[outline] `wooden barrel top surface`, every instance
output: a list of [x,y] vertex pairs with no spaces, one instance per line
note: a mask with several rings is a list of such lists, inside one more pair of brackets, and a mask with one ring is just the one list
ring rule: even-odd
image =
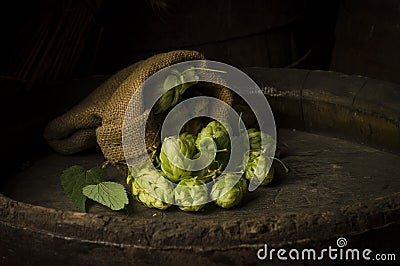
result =
[[[177,265],[176,262],[191,261],[195,264],[251,264],[259,262],[256,256],[256,251],[266,243],[274,247],[303,246],[319,247],[328,244],[333,245],[336,238],[342,236],[355,240],[366,232],[400,224],[400,154],[389,150],[386,138],[380,148],[335,137],[334,130],[324,135],[304,131],[315,131],[325,127],[320,118],[323,114],[311,115],[311,110],[322,106],[312,104],[312,91],[301,90],[301,103],[302,129],[278,129],[278,139],[287,144],[283,159],[290,169],[289,174],[284,174],[282,168],[277,164],[277,178],[269,187],[262,187],[247,195],[245,201],[239,207],[226,211],[210,204],[200,213],[185,213],[174,207],[166,211],[149,209],[132,200],[129,211],[113,212],[97,205],[89,206],[89,213],[80,213],[75,210],[61,187],[60,176],[63,170],[72,165],[78,164],[88,168],[102,164],[104,160],[100,152],[94,151],[72,156],[64,156],[52,153],[32,160],[14,176],[4,181],[1,187],[0,202],[2,206],[0,213],[0,251],[5,253],[3,259],[13,262],[42,261],[81,263],[98,265],[110,262],[114,264],[155,264],[161,259],[165,265]],[[276,92],[269,95],[272,108],[288,108],[284,111],[280,109],[279,114],[287,120],[295,119],[298,94],[294,89],[285,98],[292,104],[276,106],[284,97]],[[111,178],[123,184],[125,178],[117,170],[108,168]],[[348,103],[339,101],[348,97],[338,97],[329,103],[339,111]],[[353,97],[351,105],[363,104]],[[383,112],[396,113],[391,109],[382,108]],[[290,91],[289,86],[282,86],[284,92]],[[389,137],[395,134],[388,126]],[[385,232],[389,235],[399,228]],[[373,144],[380,140],[376,137]],[[329,118],[333,114],[324,114]],[[377,127],[378,123],[369,126]]]
[[[129,249],[158,249],[162,251],[186,249],[201,252],[216,250],[229,251],[245,248],[255,251],[266,242],[274,247],[319,242],[344,235],[361,233],[366,230],[382,227],[389,223],[398,221],[400,206],[400,180],[394,178],[400,171],[400,156],[343,140],[299,131],[281,130],[279,136],[289,147],[288,154],[283,158],[292,170],[286,175],[280,168],[277,179],[270,187],[263,187],[248,195],[244,204],[232,210],[224,210],[209,204],[202,213],[185,213],[174,207],[166,211],[150,210],[133,200],[129,215],[125,212],[114,213],[96,205],[89,208],[89,214],[77,213],[62,189],[59,177],[63,170],[72,165],[79,164],[88,167],[101,164],[103,160],[101,153],[91,153],[73,156],[63,156],[56,154],[51,154],[34,161],[3,187],[3,193],[14,200],[1,200],[7,205],[7,213],[2,213],[3,222],[12,223],[19,231],[31,226],[32,234],[43,234],[48,231],[53,233],[52,237],[79,243],[92,242],[106,249],[108,245],[115,245]],[[123,182],[124,177],[116,171],[110,171],[110,175],[116,180]],[[33,205],[20,205],[15,200]],[[30,217],[31,213],[36,213],[35,217]]]

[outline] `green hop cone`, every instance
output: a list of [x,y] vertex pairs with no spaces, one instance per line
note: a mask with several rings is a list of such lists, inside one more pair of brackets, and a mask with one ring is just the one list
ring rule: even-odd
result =
[[[162,170],[169,180],[176,183],[186,178],[190,177],[192,165],[191,156],[196,150],[194,143],[191,142],[187,136],[184,141],[179,138],[175,137],[167,137],[162,144],[161,151],[159,157],[160,164]],[[181,168],[177,166],[184,166]]]
[[154,95],[158,95],[161,93],[162,95],[157,101],[154,107],[154,113],[157,114],[164,113],[179,102],[180,98],[180,92],[179,87],[180,89],[179,82],[180,84],[179,72],[175,71],[171,71],[173,72],[165,79],[163,84],[161,84],[153,91]]
[[[246,153],[241,155],[239,154],[235,156],[230,156],[229,158],[231,165],[235,168],[231,168],[230,170],[236,172],[244,172],[244,166],[246,163],[245,159],[247,155],[246,156]],[[231,146],[236,148],[241,151],[248,151],[248,146],[246,146],[244,142],[242,137],[238,136],[233,136],[232,138],[232,142]]]
[[275,143],[271,136],[254,128],[251,128],[247,130],[247,133],[249,137],[249,143],[252,150],[259,150],[261,147],[261,140],[264,139],[267,146],[264,148],[268,149],[271,149]]
[[164,210],[170,207],[173,200],[173,186],[166,180],[161,171],[148,168],[142,168],[133,176],[130,172],[127,178],[127,183],[130,188],[135,199],[150,208],[156,208],[162,210]]
[[[189,69],[181,73],[177,69],[172,69],[170,74],[166,78],[164,81],[154,92],[161,92],[163,93],[159,100],[156,103],[154,107],[154,113],[157,114],[164,113],[172,107],[176,105],[181,99],[181,95],[186,91],[186,89],[196,84],[199,78],[195,74],[195,69]],[[192,82],[187,82],[192,79],[196,80]]]
[[218,150],[221,150],[230,148],[230,141],[229,134],[227,130],[224,126],[224,125],[219,122],[215,121],[212,121],[205,127],[201,130],[197,137],[196,141],[196,145],[200,151],[200,142],[205,138],[211,138],[214,140]]
[[265,186],[269,184],[273,180],[274,174],[274,169],[271,164],[270,169],[267,169],[267,165],[271,162],[269,158],[264,154],[259,151],[250,151],[248,162],[246,166],[245,173],[245,178],[251,181],[257,185]]
[[[218,156],[219,152],[215,151],[214,140],[210,137],[204,137],[198,142],[199,152],[192,159],[196,159],[200,158],[200,160],[195,162],[196,169],[200,168],[200,165],[204,165],[208,163],[208,165],[202,169],[197,171],[192,172],[192,176],[197,176],[201,180],[207,183],[216,178],[221,171],[223,166],[215,160],[214,155],[214,150]],[[228,153],[223,151],[222,153]]]
[[223,208],[230,208],[240,203],[247,189],[247,181],[238,174],[232,173],[226,173],[228,174],[221,175],[218,180],[213,186],[211,192],[211,197],[215,203],[217,205]]
[[252,128],[247,130],[248,137],[249,139],[249,143],[252,150],[260,150],[261,148],[262,140],[266,141],[265,142],[262,153],[263,152],[264,153],[267,151],[271,151],[276,145],[276,141],[269,135],[263,132],[259,131],[254,128]]
[[198,211],[204,207],[207,202],[208,196],[208,191],[206,186],[204,182],[196,178],[192,178],[188,179],[185,179],[179,182],[174,191],[175,198],[175,202],[181,210],[186,211]]
[[197,149],[195,145],[196,138],[193,134],[187,133],[186,132],[181,134],[180,133],[179,140],[181,140],[182,141],[187,150],[187,154],[188,158],[193,158],[193,156],[197,153]]

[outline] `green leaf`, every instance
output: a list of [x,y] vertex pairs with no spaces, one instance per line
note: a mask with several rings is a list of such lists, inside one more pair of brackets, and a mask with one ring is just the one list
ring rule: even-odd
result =
[[74,206],[81,211],[85,211],[85,204],[86,198],[80,191],[80,187],[85,185],[84,182],[85,169],[80,166],[73,166],[63,171],[61,178],[61,182],[65,192],[70,198]]
[[99,167],[93,167],[93,168],[87,171],[86,173],[86,177],[88,180],[92,180],[96,181],[96,184],[101,182],[105,182],[110,180],[109,179],[108,176],[104,170]]
[[119,210],[123,209],[125,205],[129,203],[128,199],[127,194],[124,188],[121,184],[113,182],[102,182],[95,185],[88,185],[83,187],[82,191],[85,196],[108,207],[112,210]]
[[108,180],[107,174],[99,167],[95,167],[87,171],[83,167],[75,165],[77,166],[72,166],[65,170],[61,176],[61,182],[64,190],[71,200],[74,206],[82,212],[86,212],[86,202],[87,198],[82,192],[82,188],[88,185],[94,185],[104,181]]

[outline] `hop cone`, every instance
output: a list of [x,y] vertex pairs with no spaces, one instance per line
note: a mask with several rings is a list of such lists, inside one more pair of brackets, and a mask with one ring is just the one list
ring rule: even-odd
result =
[[205,138],[211,138],[214,140],[218,150],[227,149],[230,147],[230,140],[228,132],[225,128],[221,123],[216,121],[212,121],[205,127],[201,130],[197,137],[196,141],[196,145],[200,150],[200,142]]
[[181,140],[182,141],[187,150],[188,155],[188,158],[193,158],[193,157],[197,152],[197,150],[195,144],[196,138],[193,134],[187,133],[186,132],[181,134],[180,133],[179,140]]
[[157,114],[163,113],[165,112],[178,103],[180,99],[180,92],[179,88],[180,88],[179,84],[180,80],[178,73],[173,73],[169,75],[168,75],[163,84],[156,90],[154,92],[155,94],[158,90],[158,93],[163,93],[154,106],[154,113]]
[[232,142],[231,147],[235,147],[238,151],[239,150],[243,152],[243,154],[231,154],[232,151],[228,152],[227,153],[223,152],[217,154],[217,158],[218,162],[222,165],[222,170],[226,166],[229,161],[231,165],[231,167],[228,171],[239,172],[244,172],[244,166],[246,161],[244,160],[246,155],[245,152],[248,151],[248,147],[246,146],[245,145],[242,138],[238,136],[233,136],[232,138]]
[[204,207],[207,202],[208,197],[208,193],[207,188],[204,183],[204,182],[195,178],[191,178],[189,179],[185,179],[179,182],[174,191],[175,198],[175,202],[181,210],[186,211],[198,211]]
[[228,174],[221,175],[218,180],[213,186],[211,192],[211,197],[217,205],[223,208],[230,208],[240,203],[247,189],[247,184],[246,180],[237,174],[231,173],[226,173]]
[[[213,157],[215,148],[213,139],[210,137],[205,137],[198,142],[200,152],[196,154],[193,158],[194,159],[202,158],[196,166],[196,169],[200,167],[199,164],[203,165],[210,162],[206,167],[198,171],[192,172],[192,176],[197,176],[201,180],[207,183],[216,178],[221,171],[223,166]],[[218,152],[217,155],[218,157]]]
[[264,186],[269,184],[273,179],[274,175],[274,169],[271,164],[270,170],[266,168],[269,162],[270,163],[269,158],[259,151],[250,151],[248,162],[246,166],[245,173],[245,178],[255,183],[255,184]]
[[[176,183],[183,179],[190,177],[192,165],[191,164],[191,155],[195,153],[196,149],[193,142],[191,141],[189,135],[182,140],[180,138],[172,137],[167,137],[162,144],[161,150],[159,158],[160,159],[161,169],[167,177],[171,181]],[[182,168],[178,167],[178,165],[184,166]]]
[[161,171],[148,168],[140,169],[133,177],[130,172],[127,178],[127,183],[131,188],[133,196],[140,202],[150,208],[155,208],[159,209],[164,210],[171,206],[171,202],[173,201],[173,188],[171,184],[164,178]]
[[273,149],[276,143],[274,139],[269,135],[263,132],[257,130],[253,128],[247,130],[248,137],[249,139],[249,143],[252,150],[260,150],[261,148],[262,140],[266,141],[265,142],[262,152],[264,153]]
[[[160,84],[159,88],[154,91],[154,93],[162,91],[163,95],[160,98],[156,103],[154,107],[154,113],[157,114],[164,113],[179,102],[182,94],[186,91],[186,89],[196,84],[199,77],[195,75],[195,71],[190,69],[181,73],[174,68],[164,81],[163,84]],[[191,78],[197,80],[194,82],[186,82]]]

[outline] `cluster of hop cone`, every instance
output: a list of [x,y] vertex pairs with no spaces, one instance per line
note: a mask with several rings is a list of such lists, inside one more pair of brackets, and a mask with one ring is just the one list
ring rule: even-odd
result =
[[[197,136],[187,133],[183,133],[175,137],[169,137],[164,140],[159,151],[152,154],[152,166],[145,164],[131,168],[127,178],[127,183],[130,188],[135,199],[148,207],[164,210],[174,204],[184,211],[199,211],[210,201],[223,208],[232,208],[240,203],[248,189],[249,182],[253,182],[258,185],[265,186],[271,183],[275,172],[271,163],[274,158],[269,156],[265,149],[275,148],[275,140],[270,136],[253,128],[247,130],[248,139],[250,147],[241,159],[243,170],[238,172],[228,172],[224,171],[230,156],[231,145],[236,145],[234,140],[230,140],[226,125],[213,121],[203,127]],[[216,155],[208,166],[200,170],[191,171],[193,165],[189,165],[194,161],[185,159],[195,159],[200,157],[201,153],[206,153],[211,150],[211,146]],[[186,166],[182,168],[178,167],[176,162],[180,160]],[[278,156],[279,150],[276,150],[276,155]]]

